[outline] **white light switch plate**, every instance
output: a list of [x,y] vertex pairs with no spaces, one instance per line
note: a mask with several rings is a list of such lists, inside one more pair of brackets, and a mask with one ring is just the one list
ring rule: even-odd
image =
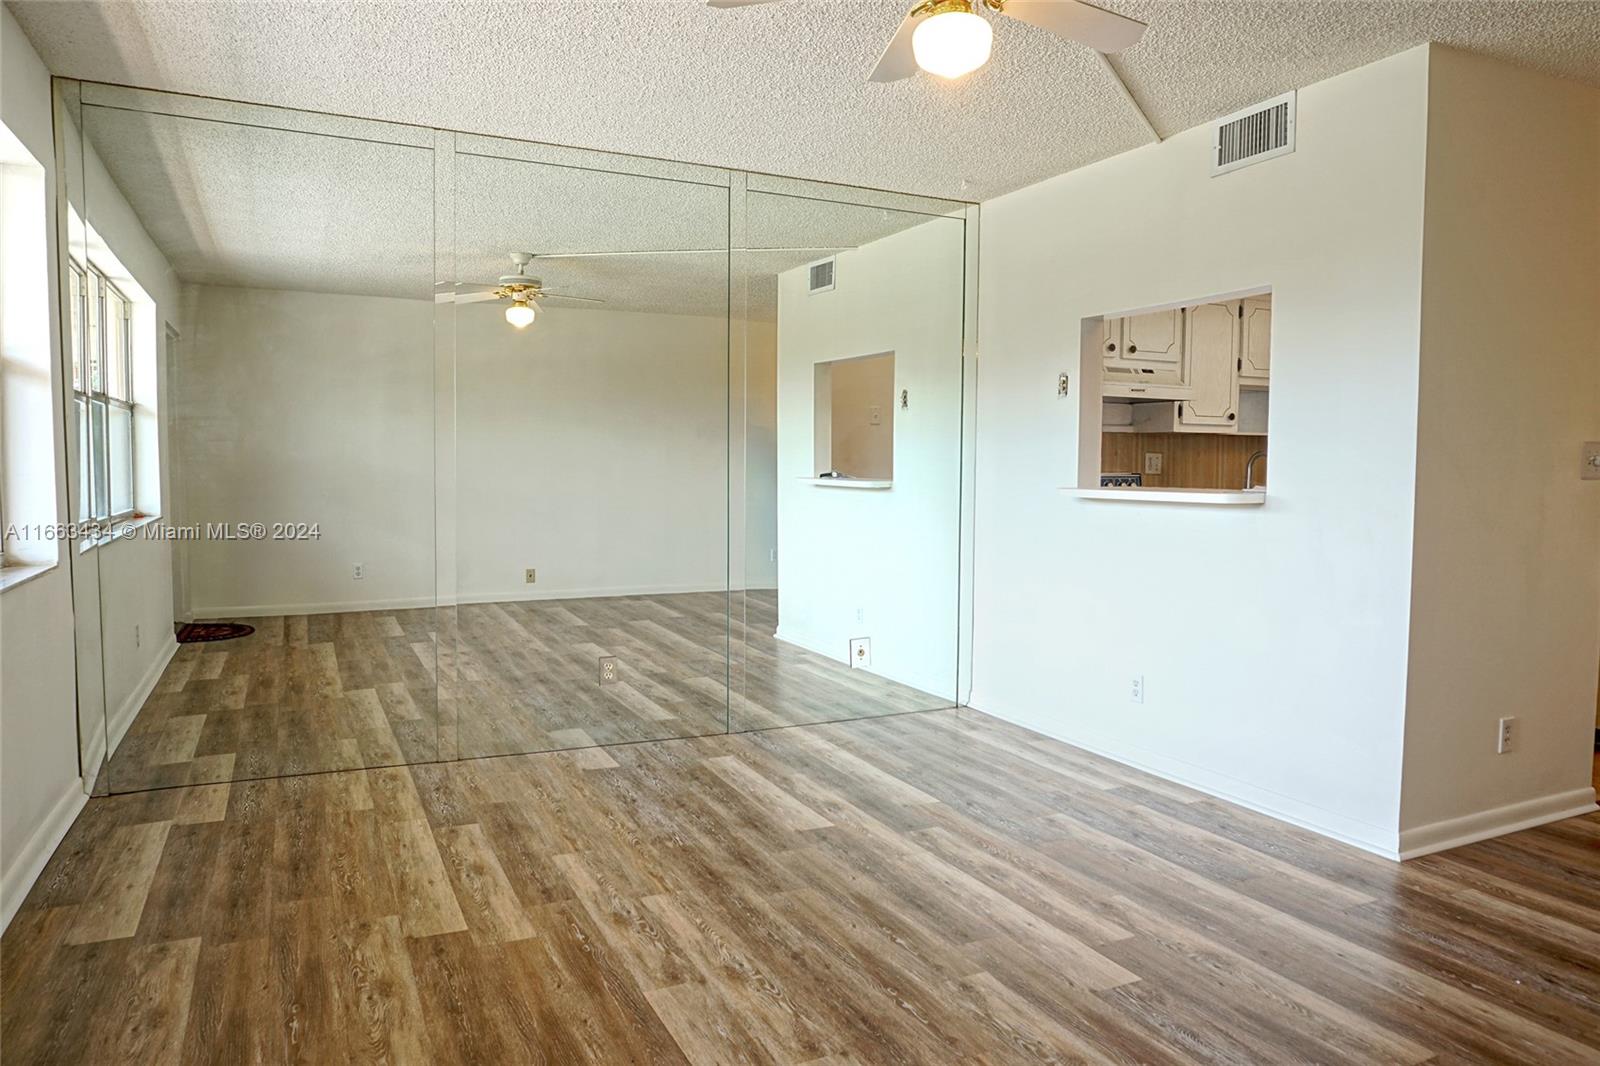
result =
[[1600,441],[1591,441],[1584,444],[1582,476],[1583,480],[1600,480]]

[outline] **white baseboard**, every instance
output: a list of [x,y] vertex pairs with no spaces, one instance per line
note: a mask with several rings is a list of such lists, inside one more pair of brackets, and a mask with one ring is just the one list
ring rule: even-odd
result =
[[1287,823],[1392,860],[1400,859],[1397,831],[1366,823],[1193,764],[1139,749],[1119,749],[1092,737],[1077,736],[1019,717],[973,705],[973,709],[1068,744]]
[[40,825],[35,828],[9,868],[0,875],[0,932],[4,931],[87,801],[81,778],[71,778],[66,788]]
[[[729,589],[723,584],[682,584],[536,589],[519,586],[500,590],[462,593],[453,598],[428,596],[385,599],[296,603],[197,606],[193,610],[193,617],[207,619],[244,618],[432,608],[466,604],[573,599],[585,599],[699,593],[742,592],[742,588]],[[772,591],[753,587],[753,591]]]
[[432,608],[440,604],[434,596],[355,601],[195,606],[192,615],[197,619],[220,619],[266,617],[286,615],[307,615],[372,611]]
[[115,751],[178,649],[178,644],[174,636],[169,636],[167,643],[158,653],[136,687],[108,718],[106,725],[110,751]]
[[1569,818],[1592,813],[1597,810],[1595,791],[1591,786],[1493,808],[1400,831],[1399,837],[1399,858],[1409,859]]
[[552,600],[608,598],[699,593],[722,593],[730,591],[725,584],[690,583],[681,584],[570,588],[543,588],[517,586],[507,589],[460,593],[455,600],[461,604],[477,604]]

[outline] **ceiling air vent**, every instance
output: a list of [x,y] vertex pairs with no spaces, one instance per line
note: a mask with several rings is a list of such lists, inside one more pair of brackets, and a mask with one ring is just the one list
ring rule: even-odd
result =
[[1293,152],[1295,143],[1295,92],[1291,92],[1217,120],[1213,127],[1212,175],[1216,176],[1256,163]]
[[835,280],[836,258],[830,258],[810,264],[808,268],[808,293],[814,293],[832,291],[835,286]]

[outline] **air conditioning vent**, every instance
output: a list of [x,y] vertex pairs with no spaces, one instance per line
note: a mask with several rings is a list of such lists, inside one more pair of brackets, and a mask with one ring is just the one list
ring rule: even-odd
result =
[[835,288],[835,280],[836,258],[831,258],[808,265],[808,293],[816,293],[830,291]]
[[1291,92],[1217,120],[1213,128],[1212,176],[1216,176],[1250,165],[1293,152],[1295,144],[1295,113],[1296,93]]

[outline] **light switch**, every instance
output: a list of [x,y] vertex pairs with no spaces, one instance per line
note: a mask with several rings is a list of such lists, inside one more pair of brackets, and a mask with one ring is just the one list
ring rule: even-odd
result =
[[1163,454],[1156,452],[1146,452],[1144,456],[1144,462],[1143,473],[1154,475],[1158,475],[1162,473],[1163,467]]
[[1583,450],[1583,465],[1581,477],[1585,480],[1600,480],[1600,441],[1592,441],[1584,443]]

